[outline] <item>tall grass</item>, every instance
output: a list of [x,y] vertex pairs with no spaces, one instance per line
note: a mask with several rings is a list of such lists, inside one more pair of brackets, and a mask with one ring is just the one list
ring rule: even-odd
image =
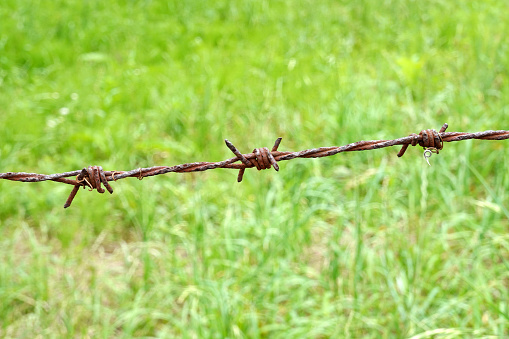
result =
[[[67,211],[61,208],[71,188],[54,183],[27,184],[0,181],[0,336],[8,338],[60,337],[309,338],[456,338],[509,336],[509,244],[508,227],[509,151],[506,142],[467,141],[447,144],[442,153],[432,156],[429,168],[418,149],[412,148],[399,160],[396,149],[349,153],[322,159],[301,159],[280,163],[280,172],[248,170],[239,185],[234,171],[218,170],[194,174],[176,174],[114,183],[113,196],[82,191]],[[228,137],[244,154],[283,136],[281,151],[344,144],[360,140],[396,138],[449,122],[451,132],[508,129],[509,81],[508,4],[502,1],[248,1],[27,1],[4,0],[0,6],[0,172],[15,171],[55,173],[97,164],[110,171],[197,161],[217,161],[232,157],[222,140]]]

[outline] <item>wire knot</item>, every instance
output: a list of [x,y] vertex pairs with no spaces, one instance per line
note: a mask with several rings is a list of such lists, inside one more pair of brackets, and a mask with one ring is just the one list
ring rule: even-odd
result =
[[245,166],[239,170],[237,181],[241,183],[245,169],[246,168],[256,167],[258,171],[261,170],[268,169],[272,167],[277,171],[279,171],[279,167],[276,160],[272,154],[272,152],[276,152],[282,139],[280,136],[276,141],[270,152],[267,147],[259,148],[254,149],[252,154],[246,156],[241,153],[229,140],[225,139],[225,142],[227,146]]
[[101,194],[105,192],[104,188],[102,188],[101,183],[107,189],[110,194],[113,194],[113,189],[109,184],[103,169],[101,166],[90,166],[87,168],[83,168],[80,174],[76,178],[76,183],[67,200],[63,208],[67,208],[70,206],[80,187],[88,187],[91,192],[94,188]]
[[441,133],[444,133],[448,126],[447,122],[442,127],[439,132],[433,129],[422,130],[418,135],[414,133],[410,134],[412,138],[408,143],[404,144],[398,154],[398,158],[399,157],[403,156],[409,145],[414,146],[418,145],[424,148],[424,149],[433,153],[439,153],[439,151],[443,149],[443,141]]
[[253,150],[255,157],[251,159],[250,160],[258,170],[270,169],[273,166],[278,169],[278,166],[275,160],[267,147],[262,147],[264,148],[257,148]]

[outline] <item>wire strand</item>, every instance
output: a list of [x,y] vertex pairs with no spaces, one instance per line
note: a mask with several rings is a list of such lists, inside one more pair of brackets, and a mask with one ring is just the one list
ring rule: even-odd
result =
[[[277,162],[290,160],[298,158],[316,158],[332,156],[343,152],[372,150],[394,146],[403,146],[397,156],[402,157],[408,146],[422,146],[426,151],[437,153],[442,150],[444,142],[453,142],[471,139],[488,140],[502,140],[509,139],[509,131],[503,130],[491,130],[473,133],[461,132],[445,132],[448,126],[444,124],[439,132],[432,129],[424,130],[417,134],[412,134],[406,137],[390,140],[382,140],[360,141],[341,146],[322,147],[294,152],[282,152],[277,150],[282,138],[278,138],[270,152],[267,147],[254,149],[252,153],[242,154],[230,141],[224,140],[227,146],[236,157],[217,162],[199,162],[189,163],[172,166],[159,166],[144,168],[139,168],[128,171],[104,171],[101,166],[94,166],[74,171],[47,175],[43,174],[19,172],[12,172],[0,173],[0,179],[25,182],[55,181],[75,186],[64,205],[64,209],[70,206],[80,187],[87,187],[91,190],[95,189],[100,193],[104,193],[101,184],[112,194],[114,190],[109,186],[108,181],[116,181],[129,177],[136,177],[141,180],[146,177],[175,172],[182,173],[203,171],[220,168],[239,169],[238,182],[242,181],[245,169],[255,167],[259,170],[267,169],[273,167],[276,171],[280,170]],[[68,179],[68,177],[76,177],[76,179]]]

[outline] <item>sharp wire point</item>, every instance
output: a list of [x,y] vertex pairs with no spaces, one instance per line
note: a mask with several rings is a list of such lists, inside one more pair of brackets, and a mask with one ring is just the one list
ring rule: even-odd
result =
[[425,150],[423,155],[425,159],[429,166],[431,166],[430,161],[429,163],[429,159],[432,155],[432,151],[428,149]]

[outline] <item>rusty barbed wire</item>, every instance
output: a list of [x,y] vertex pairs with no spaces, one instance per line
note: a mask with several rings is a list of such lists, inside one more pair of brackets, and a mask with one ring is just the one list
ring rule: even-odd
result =
[[[78,192],[80,187],[87,188],[91,191],[95,189],[100,193],[105,193],[102,184],[111,195],[114,191],[108,182],[115,181],[129,177],[136,177],[140,180],[146,177],[174,172],[181,173],[203,171],[219,168],[239,169],[237,181],[241,183],[246,168],[251,168],[255,167],[259,170],[273,168],[279,172],[278,162],[298,158],[315,158],[331,156],[342,152],[371,150],[393,146],[402,145],[397,157],[403,156],[408,147],[418,145],[424,148],[426,161],[432,153],[438,154],[443,148],[443,143],[472,139],[489,140],[500,140],[509,139],[509,131],[503,130],[478,132],[474,133],[460,132],[445,132],[448,127],[446,122],[438,132],[433,129],[423,130],[418,134],[413,134],[409,136],[392,140],[382,140],[360,141],[342,146],[322,147],[295,152],[282,152],[277,150],[283,138],[278,138],[270,151],[267,147],[253,149],[251,153],[243,154],[229,141],[225,139],[226,146],[234,153],[236,157],[218,162],[199,162],[189,163],[173,166],[159,166],[134,169],[130,171],[104,171],[101,166],[92,166],[74,171],[47,175],[34,173],[14,172],[0,173],[0,179],[24,182],[56,181],[74,186],[63,207],[69,207]],[[75,175],[76,179],[67,179]]]

